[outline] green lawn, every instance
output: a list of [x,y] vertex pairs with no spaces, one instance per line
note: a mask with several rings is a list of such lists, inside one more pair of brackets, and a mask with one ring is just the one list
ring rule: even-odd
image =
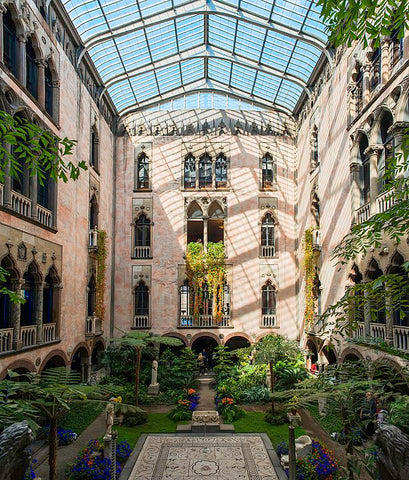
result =
[[115,426],[115,428],[118,432],[118,441],[127,441],[133,449],[141,433],[175,433],[177,424],[180,423],[189,423],[187,422],[175,422],[170,420],[167,413],[149,413],[147,423],[133,427],[119,426]]
[[105,402],[89,401],[85,401],[80,403],[73,405],[68,413],[64,417],[60,422],[59,427],[66,429],[70,429],[79,435],[82,431],[90,425],[105,408]]
[[[175,433],[177,424],[180,423],[189,423],[187,422],[174,422],[168,418],[168,414],[164,413],[151,413],[148,417],[148,423],[134,427],[118,426],[114,428],[118,430],[118,441],[127,441],[133,449],[141,433]],[[264,412],[248,412],[246,416],[234,422],[235,430],[238,433],[267,433],[273,444],[275,446],[284,440],[288,442],[288,425],[274,426],[269,424],[264,421]],[[306,433],[301,427],[296,427],[296,437]]]
[[[280,442],[285,441],[288,443],[288,424],[276,426],[270,424],[264,421],[265,412],[247,412],[245,416],[234,422],[235,432],[238,433],[267,433],[274,447],[276,447]],[[295,432],[295,436],[305,435],[307,433],[300,427],[296,427]]]

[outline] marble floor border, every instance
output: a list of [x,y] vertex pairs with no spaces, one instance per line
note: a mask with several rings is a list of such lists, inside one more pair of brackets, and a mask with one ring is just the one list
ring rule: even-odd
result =
[[271,462],[274,467],[279,480],[289,480],[281,465],[280,460],[274,449],[270,439],[266,433],[260,433],[255,432],[251,433],[214,433],[210,434],[190,433],[175,433],[171,434],[161,433],[145,433],[141,434],[118,480],[128,480],[140,453],[148,436],[176,437],[202,437],[215,436],[220,437],[243,436],[260,436],[263,442]]

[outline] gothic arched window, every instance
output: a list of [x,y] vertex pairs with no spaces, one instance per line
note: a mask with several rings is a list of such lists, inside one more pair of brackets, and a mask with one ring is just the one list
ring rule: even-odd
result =
[[276,314],[276,289],[274,285],[273,285],[271,281],[267,281],[262,288],[262,315],[272,315]]
[[184,188],[195,188],[196,186],[196,162],[195,158],[192,153],[188,153],[185,158],[184,163]]
[[18,74],[17,59],[18,45],[16,27],[9,10],[7,10],[3,17],[3,60],[5,65],[16,78]]
[[38,99],[38,68],[36,62],[36,56],[31,39],[29,38],[26,43],[26,86],[28,90],[34,98]]
[[149,189],[150,185],[149,170],[149,159],[147,155],[143,152],[138,155],[137,162],[137,190]]
[[141,281],[135,288],[134,293],[135,293],[134,306],[134,316],[149,316],[149,290],[147,286]]
[[319,150],[318,131],[318,127],[314,126],[311,137],[311,171],[315,170],[318,167],[320,162],[319,157]]
[[90,148],[90,166],[91,166],[97,171],[99,171],[99,138],[98,131],[95,125],[93,125],[91,129]]
[[262,158],[261,164],[262,174],[262,189],[268,189],[272,187],[275,181],[276,167],[275,163],[271,155],[268,151]]
[[370,57],[371,71],[370,85],[370,89],[373,90],[381,83],[382,74],[381,71],[382,67],[381,58],[381,49],[378,45],[378,47],[374,49]]
[[48,65],[45,69],[45,109],[50,116],[53,117],[54,111],[54,98],[53,83],[53,79],[51,70]]
[[363,205],[370,201],[370,159],[367,153],[364,153],[368,147],[368,139],[366,135],[362,135],[359,143],[359,147],[360,165],[359,164],[360,172],[360,204]]
[[143,214],[138,217],[135,223],[134,242],[134,257],[139,258],[150,258],[151,234],[151,221]]
[[378,194],[388,188],[391,179],[387,179],[385,175],[387,175],[390,164],[391,159],[394,154],[394,140],[393,136],[389,133],[389,129],[393,123],[393,119],[392,114],[388,111],[386,111],[383,116],[381,121],[380,128],[381,142],[382,140],[383,150],[379,157],[378,162]]
[[227,160],[224,154],[223,153],[219,153],[216,159],[215,169],[216,183],[216,188],[222,187],[226,187],[227,185]]
[[20,317],[20,322],[22,326],[27,326],[36,324],[36,308],[38,301],[38,292],[37,285],[41,282],[41,277],[37,267],[34,263],[31,263],[28,268],[23,277],[22,293],[26,303],[21,304]]
[[275,221],[273,217],[269,212],[264,217],[262,221],[261,228],[261,257],[273,257],[276,255],[275,226]]
[[43,290],[43,324],[54,323],[58,323],[59,299],[59,294],[60,290],[59,285],[60,281],[56,271],[54,267],[51,267],[48,274],[45,279],[44,289]]
[[212,160],[210,155],[207,152],[200,156],[199,163],[199,188],[207,188],[212,187]]
[[[375,298],[371,298],[369,307],[371,314],[371,320],[372,322],[385,324],[386,318],[385,291],[384,285],[378,287],[380,288]],[[383,273],[379,266],[378,262],[374,259],[372,259],[369,264],[365,276],[367,281],[372,281],[377,279],[384,274]]]
[[88,283],[87,307],[87,312],[88,316],[93,316],[95,315],[96,305],[96,281],[95,276],[93,273]]

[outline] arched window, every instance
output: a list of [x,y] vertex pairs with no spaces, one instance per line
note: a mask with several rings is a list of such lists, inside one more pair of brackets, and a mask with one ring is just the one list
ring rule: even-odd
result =
[[218,202],[213,202],[208,210],[207,229],[207,242],[214,242],[212,243],[224,242],[224,218],[225,216],[223,210]]
[[274,285],[273,285],[271,281],[267,281],[262,288],[262,315],[276,315],[276,289]]
[[53,81],[51,69],[50,69],[48,65],[45,69],[45,109],[50,116],[53,117],[54,111],[54,100]]
[[[353,302],[353,313],[355,322],[363,323],[365,319],[364,314],[364,306],[362,300],[362,293],[355,292]],[[363,280],[362,274],[360,273],[359,269],[355,263],[351,270],[349,277],[352,283],[356,285],[362,284]]]
[[187,213],[187,243],[196,242],[200,241],[200,242],[204,243],[204,228],[203,213],[200,207],[196,202],[192,202],[189,206]]
[[16,78],[18,74],[17,59],[18,45],[16,29],[13,19],[9,10],[7,10],[3,17],[3,54],[4,64]]
[[199,188],[208,188],[212,187],[212,160],[210,155],[206,152],[199,158]]
[[319,160],[319,153],[318,132],[318,128],[314,125],[311,137],[311,171],[315,170],[319,165],[320,161]]
[[149,189],[150,185],[149,172],[149,160],[147,155],[143,152],[138,155],[137,164],[137,189]]
[[[27,197],[30,197],[30,190],[29,175],[28,168],[26,164],[26,159],[18,153],[14,153],[16,146],[11,144],[11,152],[14,156],[19,166],[19,168],[15,176],[12,177],[12,188],[14,191],[24,195]],[[26,121],[22,114],[19,111],[14,117],[17,122],[20,123]]]
[[42,206],[50,210],[53,208],[51,208],[50,189],[50,182],[53,181],[47,174],[46,177],[42,179],[42,185],[38,179],[37,194],[37,203]]
[[134,306],[134,316],[149,316],[149,290],[147,286],[141,281],[136,287],[134,293],[135,293]]
[[[0,329],[11,328],[12,324],[11,312],[12,306],[9,295],[1,291],[3,287],[9,290],[15,291],[15,283],[18,279],[18,273],[13,261],[10,256],[6,256],[1,262],[0,266],[10,274],[5,278],[5,282],[0,282]],[[0,338],[0,346],[4,352],[5,350],[3,347],[10,351],[11,347],[12,338],[8,338],[6,343],[8,345],[4,345]]]
[[363,205],[370,201],[370,160],[369,155],[365,153],[365,152],[368,147],[368,139],[366,135],[362,135],[359,144],[359,149],[360,163],[359,167],[360,177],[360,204]]
[[96,281],[95,276],[96,275],[92,274],[87,287],[88,292],[87,299],[87,312],[88,316],[93,316],[95,315],[96,305]]
[[381,83],[382,74],[381,73],[381,48],[377,46],[373,51],[370,57],[371,71],[370,85],[370,89],[373,90]]
[[38,270],[37,266],[33,263],[31,263],[28,268],[23,277],[22,293],[26,303],[21,304],[20,322],[21,326],[27,326],[36,324],[36,316],[37,294],[38,296],[37,288],[37,284],[41,281],[41,277]]
[[[377,294],[376,299],[371,299],[369,307],[371,314],[371,322],[385,324],[386,318],[385,291],[384,285],[379,288],[379,293]],[[378,278],[383,275],[383,273],[379,266],[378,262],[374,259],[372,259],[369,264],[365,276],[368,281],[372,281]]]
[[43,292],[43,324],[58,323],[59,299],[59,295],[60,289],[59,287],[60,281],[56,271],[54,267],[51,267],[48,274],[45,279],[45,282]]
[[264,217],[262,221],[261,228],[261,256],[266,258],[273,257],[276,255],[275,249],[276,244],[275,239],[275,221],[273,217],[269,212]]
[[262,189],[270,189],[273,185],[275,181],[275,171],[276,167],[273,158],[268,151],[262,158]]
[[95,125],[93,125],[91,129],[90,148],[90,166],[92,166],[98,173],[99,169],[99,138],[98,131]]
[[90,202],[89,217],[89,228],[90,230],[94,229],[98,227],[98,204],[95,195],[93,195]]
[[151,223],[149,219],[143,214],[138,217],[135,223],[134,244],[134,256],[137,258],[150,258],[151,233]]
[[390,180],[385,177],[385,175],[388,171],[391,159],[394,154],[394,140],[393,136],[389,133],[389,129],[393,123],[393,119],[392,114],[388,111],[386,111],[383,116],[381,121],[380,128],[381,139],[383,147],[383,150],[378,160],[378,193],[382,192],[388,188]]
[[220,153],[217,155],[215,167],[216,184],[216,188],[222,187],[226,187],[227,185],[227,160],[224,154]]
[[33,47],[32,42],[29,37],[26,43],[26,76],[27,74],[26,86],[28,90],[34,98],[38,99],[38,70],[36,62],[36,54]]
[[402,294],[401,301],[394,304],[393,307],[393,324],[399,326],[409,326],[409,305],[408,307],[409,299],[409,281],[408,274],[403,265],[405,262],[403,256],[397,252],[393,256],[391,260],[391,264],[388,269],[387,273],[392,274],[399,275],[402,279],[402,288],[401,290]]
[[195,188],[196,186],[196,162],[195,158],[192,153],[188,153],[185,158],[184,163],[184,188]]

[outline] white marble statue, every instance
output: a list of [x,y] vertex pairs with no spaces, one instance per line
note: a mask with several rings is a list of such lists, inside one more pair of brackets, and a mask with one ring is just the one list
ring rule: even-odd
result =
[[158,362],[155,358],[152,363],[152,372],[151,385],[156,385],[158,384],[157,380],[158,370]]
[[106,407],[105,416],[106,414],[106,424],[107,428],[106,435],[112,436],[112,427],[114,423],[114,419],[115,413],[114,406],[112,403],[108,403]]

